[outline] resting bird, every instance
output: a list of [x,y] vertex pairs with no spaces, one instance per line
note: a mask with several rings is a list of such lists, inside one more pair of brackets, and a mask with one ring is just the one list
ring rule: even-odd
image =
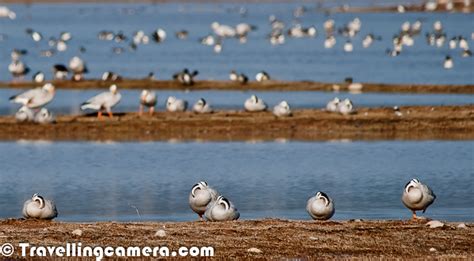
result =
[[355,113],[356,111],[351,100],[347,99],[342,100],[344,101],[338,103],[338,112],[344,115],[347,115]]
[[326,108],[327,111],[332,112],[338,112],[338,106],[341,101],[340,100],[337,96],[336,98],[335,98],[327,103]]
[[44,124],[53,123],[55,120],[53,116],[50,111],[49,111],[45,108],[41,108],[41,110],[35,115],[34,120],[37,123]]
[[23,105],[31,109],[34,109],[45,106],[47,104],[52,101],[55,95],[55,86],[50,83],[48,83],[43,86],[44,87],[32,89],[17,95],[10,97],[10,101],[14,103],[18,103]]
[[23,216],[28,219],[41,219],[50,220],[56,218],[58,214],[55,203],[51,200],[45,199],[41,196],[37,194],[34,194],[31,199],[27,200],[24,204],[23,209]]
[[53,69],[54,79],[59,80],[65,80],[68,76],[69,71],[65,65],[61,64],[57,64],[53,66]]
[[102,120],[102,111],[105,110],[108,114],[111,119],[113,117],[112,108],[120,102],[121,98],[121,94],[119,93],[115,84],[110,86],[110,87],[108,92],[104,92],[98,95],[93,97],[82,104],[81,105],[81,110],[91,109],[98,111],[98,118]]
[[233,204],[233,203],[229,201],[229,200],[222,196],[219,196],[216,201],[211,202],[207,207],[206,211],[205,211],[204,215],[208,221],[226,221],[237,220],[240,216],[240,214]]
[[276,105],[273,110],[273,114],[278,117],[287,117],[292,115],[292,113],[289,104],[285,101],[283,101]]
[[250,98],[245,101],[244,106],[244,107],[246,111],[255,112],[262,111],[266,110],[267,106],[263,100],[258,98],[256,95],[252,95]]
[[306,210],[314,220],[328,220],[334,215],[335,209],[334,203],[332,199],[326,194],[322,192],[317,192],[315,196],[311,197],[307,202]]
[[147,90],[143,90],[140,96],[140,102],[139,115],[142,115],[144,107],[148,107],[149,109],[149,114],[152,115],[153,115],[155,104],[156,106],[157,101],[157,97],[155,92]]
[[11,64],[9,64],[8,69],[14,78],[14,79],[19,78],[21,78],[27,74],[30,70],[22,61],[18,60],[13,60]]
[[203,113],[201,114],[208,113],[212,113],[213,111],[212,107],[210,105],[205,99],[201,98],[195,103],[193,107],[193,111],[197,113]]
[[414,220],[417,219],[416,211],[423,210],[423,214],[429,206],[433,203],[436,198],[436,196],[430,188],[416,179],[412,179],[411,181],[406,184],[402,197],[402,201],[405,206],[410,209],[413,213],[412,219]]
[[199,215],[199,217],[202,221],[202,215],[204,214],[209,203],[216,201],[219,194],[216,190],[212,188],[204,181],[200,181],[200,182],[194,185],[189,195],[189,204],[192,210]]
[[69,65],[69,67],[73,74],[72,80],[77,81],[81,81],[83,78],[83,74],[88,72],[88,70],[83,60],[77,56],[75,56],[70,60]]
[[270,80],[270,76],[267,72],[263,71],[262,71],[257,74],[256,75],[256,80],[259,82],[267,81]]
[[188,103],[187,102],[187,101],[180,99],[175,98],[177,97],[171,96],[167,98],[166,107],[169,112],[181,112],[186,111]]
[[179,82],[184,85],[193,85],[194,83],[194,77],[198,75],[198,71],[196,71],[196,70],[191,73],[188,69],[185,69],[181,72],[177,73],[173,75],[173,79],[177,80]]
[[15,119],[19,122],[28,122],[33,121],[34,117],[34,113],[33,110],[32,110],[26,106],[22,106],[16,113],[15,115]]

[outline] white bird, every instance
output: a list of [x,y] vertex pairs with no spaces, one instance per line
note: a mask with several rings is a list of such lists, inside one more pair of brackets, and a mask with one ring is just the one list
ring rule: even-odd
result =
[[347,52],[352,52],[353,50],[353,44],[349,41],[347,41],[344,45],[344,51]]
[[198,214],[200,219],[202,220],[202,215],[204,214],[209,203],[216,201],[219,195],[217,191],[211,187],[204,181],[200,181],[200,182],[194,185],[189,195],[189,203],[190,207],[194,212]]
[[98,112],[98,118],[102,120],[102,111],[105,110],[108,114],[111,119],[113,117],[112,108],[119,103],[121,99],[121,95],[118,91],[117,85],[113,84],[110,87],[108,92],[104,92],[97,95],[88,100],[81,105],[81,110],[89,109],[94,110]]
[[8,69],[9,71],[15,79],[18,78],[20,78],[26,75],[29,71],[30,70],[22,61],[18,60],[14,60],[9,64]]
[[224,38],[228,37],[229,38],[235,37],[236,35],[236,31],[233,27],[226,25],[222,25],[217,22],[213,22],[211,25],[211,27],[215,34],[220,37]]
[[208,205],[204,215],[208,221],[228,221],[237,220],[240,216],[240,214],[232,202],[222,196],[219,196],[216,201],[212,202]]
[[415,219],[417,218],[416,211],[423,210],[423,214],[429,206],[433,203],[436,198],[436,196],[430,188],[416,179],[412,179],[411,181],[407,183],[403,192],[402,199],[403,204],[413,212],[412,218]]
[[339,98],[337,97],[334,98],[334,99],[328,102],[326,106],[326,110],[330,112],[338,112],[339,104],[341,102]]
[[238,76],[239,76],[237,72],[234,70],[232,70],[229,75],[229,79],[232,81],[236,81],[238,80]]
[[33,110],[32,110],[26,106],[23,106],[19,108],[19,109],[15,114],[15,119],[19,122],[28,122],[33,121],[34,117],[34,113]]
[[148,90],[143,90],[140,96],[140,100],[139,115],[142,115],[143,113],[144,107],[148,107],[149,109],[149,114],[152,115],[153,115],[155,104],[156,106],[157,101],[157,97],[155,92]]
[[41,219],[50,220],[55,218],[59,215],[55,204],[52,200],[45,199],[41,196],[37,194],[34,194],[31,199],[27,200],[24,204],[23,209],[23,216],[28,219]]
[[158,43],[159,43],[163,42],[166,38],[166,34],[165,30],[164,30],[160,28],[156,30],[155,30],[152,35],[153,40]]
[[256,95],[252,95],[250,98],[245,101],[244,106],[244,107],[246,111],[255,112],[263,111],[267,109],[267,106],[263,100],[258,98]]
[[69,68],[73,73],[73,80],[78,81],[82,80],[83,78],[83,74],[88,72],[88,70],[83,60],[77,56],[75,56],[70,60],[69,64]]
[[45,78],[45,76],[43,72],[39,71],[33,75],[33,81],[36,83],[40,83],[44,82]]
[[65,65],[61,64],[57,64],[53,66],[53,69],[54,79],[61,80],[63,80],[67,78],[69,71]]
[[175,98],[177,97],[171,96],[167,98],[166,107],[169,112],[182,112],[186,111],[188,103],[187,102],[187,101],[180,99]]
[[42,109],[38,112],[36,114],[34,118],[34,122],[41,124],[47,124],[52,123],[55,121],[54,117],[50,111],[45,108],[40,108]]
[[255,78],[258,82],[262,82],[270,80],[270,76],[267,72],[263,71],[262,71],[258,73],[257,73]]
[[317,192],[315,196],[311,197],[307,202],[307,204],[306,209],[310,216],[315,220],[327,220],[331,218],[334,214],[335,212],[335,208],[333,200],[326,194],[323,192]]
[[341,102],[338,105],[338,112],[344,115],[352,114],[356,112],[354,107],[352,101],[346,98]]
[[292,112],[289,105],[286,101],[283,101],[281,102],[273,108],[273,114],[278,117],[287,117],[292,115]]
[[330,49],[334,47],[336,43],[336,39],[335,37],[331,35],[332,36],[330,36],[325,39],[324,46],[326,49]]
[[445,69],[452,69],[454,65],[452,58],[450,56],[446,56],[444,63],[444,65],[443,65]]
[[193,109],[194,112],[203,114],[206,113],[212,113],[213,111],[212,107],[210,105],[205,99],[201,98],[194,104]]
[[42,87],[33,89],[17,95],[10,97],[10,101],[14,103],[18,103],[28,107],[29,109],[34,109],[45,106],[47,104],[52,101],[55,95],[55,87],[51,83],[47,83]]

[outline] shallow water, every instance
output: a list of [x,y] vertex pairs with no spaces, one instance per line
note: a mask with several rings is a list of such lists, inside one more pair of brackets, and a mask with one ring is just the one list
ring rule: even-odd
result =
[[[249,98],[251,94],[255,94],[266,102],[271,108],[283,100],[287,100],[292,108],[296,109],[301,108],[325,108],[327,102],[335,97],[344,98],[349,98],[354,102],[355,106],[364,107],[386,107],[416,105],[455,105],[474,104],[474,100],[472,95],[459,94],[411,94],[375,93],[353,94],[345,92],[338,93],[320,92],[306,92],[292,91],[288,92],[268,91],[248,91],[244,92],[234,91],[193,91],[189,92],[177,91],[158,91],[158,110],[165,110],[165,104],[167,97],[172,96],[187,100],[192,106],[198,99],[203,98],[212,105],[214,109],[243,109],[243,104],[245,100]],[[55,99],[46,107],[56,114],[77,114],[82,112],[79,109],[80,104],[104,90],[58,90]],[[138,110],[140,91],[132,90],[121,90],[122,96],[122,101],[113,109],[118,112],[129,112]],[[8,97],[17,94],[23,90],[7,89],[0,89],[0,115],[14,114],[20,106],[8,102]]]
[[[474,43],[470,37],[474,24],[474,14],[420,13],[387,13],[335,14],[328,16],[315,10],[315,4],[305,4],[310,10],[299,20],[304,26],[315,25],[318,30],[317,38],[289,39],[281,46],[271,46],[267,38],[270,28],[268,16],[274,14],[288,25],[292,24],[292,12],[301,3],[257,4],[51,4],[9,5],[17,14],[17,20],[0,19],[0,32],[8,37],[0,43],[0,81],[12,79],[6,69],[10,60],[9,56],[12,48],[26,48],[31,52],[22,59],[31,67],[33,73],[39,70],[46,72],[49,79],[52,65],[58,63],[67,63],[72,56],[80,54],[87,62],[90,72],[87,77],[98,78],[104,71],[111,70],[128,77],[143,78],[152,70],[161,79],[169,79],[173,73],[186,67],[200,71],[199,79],[227,79],[229,71],[233,69],[244,72],[252,78],[261,70],[265,70],[277,80],[310,80],[328,82],[339,82],[351,75],[356,81],[393,83],[474,84],[474,58],[461,58],[459,49],[449,50],[447,45],[439,49],[427,46],[423,35],[432,29],[433,21],[442,20],[448,38],[462,34],[473,47]],[[211,32],[210,25],[213,21],[233,25],[242,22],[247,22],[257,26],[258,30],[251,33],[247,44],[241,45],[236,39],[224,40],[224,52],[215,55],[210,47],[200,45],[197,40]],[[142,29],[149,34],[158,27],[165,28],[168,36],[163,44],[139,45],[137,52],[127,51],[120,55],[113,54],[112,47],[128,47],[125,43],[106,42],[97,40],[97,33],[102,30],[122,31],[129,36],[135,31]],[[354,52],[349,54],[343,52],[344,37],[338,36],[336,47],[330,50],[323,49],[324,38],[322,24],[329,18],[335,19],[338,28],[357,17],[362,21],[362,32],[354,38]],[[401,56],[395,58],[386,56],[385,50],[392,47],[392,36],[397,32],[404,21],[415,22],[419,18],[423,23],[423,32],[415,41],[415,46],[406,48]],[[46,38],[59,35],[60,31],[70,31],[74,35],[67,51],[48,58],[40,57],[39,52],[48,48]],[[361,43],[364,36],[370,32],[383,37],[382,41],[376,42],[371,48],[363,49]],[[28,26],[43,33],[43,42],[34,43],[24,31]],[[444,57],[449,54],[453,57],[455,66],[453,70],[443,70]],[[173,33],[183,29],[189,30],[189,40],[178,40]],[[386,5],[386,1],[356,1],[355,5],[376,4]],[[235,10],[244,5],[248,10],[247,16],[243,17]],[[79,53],[79,46],[83,46],[88,50],[83,54]],[[350,1],[338,1],[333,3],[346,3]]]
[[473,163],[474,141],[370,142],[330,142],[208,143],[71,143],[23,142],[15,143],[6,142],[0,143],[0,160],[2,167],[0,181],[0,218],[20,217],[23,202],[37,191],[56,200],[60,213],[60,220],[77,221],[117,220],[121,221],[158,220],[184,221],[198,218],[187,206],[187,196],[193,184],[198,181],[205,180],[234,202],[240,211],[243,219],[274,217],[297,219],[308,219],[305,209],[306,200],[318,190],[326,191],[335,200],[336,210],[335,219],[363,218],[368,219],[405,219],[410,217],[410,212],[401,204],[400,197],[406,182],[415,177],[430,185],[438,197],[425,215],[435,219],[474,221],[473,189],[474,168]]

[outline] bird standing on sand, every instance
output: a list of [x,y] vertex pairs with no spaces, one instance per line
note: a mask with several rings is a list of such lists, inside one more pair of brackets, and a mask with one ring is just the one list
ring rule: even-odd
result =
[[188,103],[187,102],[187,101],[180,99],[175,98],[177,97],[171,96],[167,98],[166,107],[169,112],[182,112],[186,111]]
[[37,194],[34,194],[31,199],[27,200],[24,204],[22,213],[25,218],[30,219],[40,219],[51,220],[57,217],[58,213],[55,203],[51,200],[45,199],[41,196]]
[[292,115],[292,113],[289,104],[285,101],[283,101],[276,105],[273,110],[273,114],[278,117],[287,117]]
[[233,203],[224,197],[223,196],[219,196],[216,201],[211,202],[207,207],[205,212],[204,215],[208,221],[229,221],[236,220],[240,217],[240,213],[238,211],[235,207]]
[[149,109],[149,114],[152,115],[153,115],[155,104],[156,106],[157,101],[157,97],[155,92],[148,90],[143,90],[140,96],[140,102],[139,115],[142,115],[144,107],[148,107]]
[[306,210],[313,219],[318,220],[327,220],[331,218],[334,214],[335,212],[335,208],[333,200],[326,194],[323,192],[317,192],[315,196],[311,197],[307,202]]
[[258,98],[256,95],[252,95],[250,98],[245,101],[244,106],[245,110],[251,112],[256,112],[263,111],[267,109],[267,106],[263,100]]
[[192,210],[199,215],[199,217],[202,221],[202,216],[205,212],[208,205],[210,203],[217,200],[219,194],[216,190],[212,188],[204,181],[200,181],[200,182],[194,185],[189,195],[189,204]]
[[34,109],[42,107],[51,102],[55,95],[55,87],[51,83],[47,83],[42,87],[33,89],[14,96],[10,97],[10,101],[14,103],[18,103],[31,109]]
[[117,89],[117,85],[113,84],[110,87],[108,92],[104,92],[93,97],[82,104],[81,105],[81,110],[91,109],[98,112],[98,118],[102,120],[102,111],[105,110],[108,114],[110,118],[113,118],[112,108],[119,103],[121,99],[121,95]]
[[413,220],[417,219],[416,211],[423,210],[423,214],[429,206],[433,203],[436,198],[436,196],[432,190],[426,185],[422,183],[417,179],[413,179],[407,183],[403,192],[402,197],[402,201],[405,206],[412,211],[413,215],[412,218]]
[[212,113],[213,111],[212,107],[210,105],[205,99],[201,98],[194,104],[193,109],[194,112],[203,114],[208,113]]

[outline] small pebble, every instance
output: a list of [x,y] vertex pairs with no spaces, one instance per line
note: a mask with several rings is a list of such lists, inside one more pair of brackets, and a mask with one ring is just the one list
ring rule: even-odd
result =
[[462,223],[461,223],[456,227],[462,229],[467,229],[467,228],[466,224]]
[[263,253],[262,252],[260,249],[252,247],[253,248],[249,248],[247,251],[247,252],[261,254],[259,253]]
[[425,224],[431,228],[436,228],[445,226],[443,225],[445,224],[441,222],[436,220],[431,220],[433,221],[429,221],[429,222]]
[[429,249],[430,252],[436,252],[437,250],[436,249],[432,247],[432,248]]
[[165,237],[166,235],[166,234],[165,230],[162,229],[158,230],[155,234],[155,236],[161,237]]
[[81,229],[77,229],[73,231],[72,230],[72,234],[76,236],[82,236],[83,232]]
[[316,237],[310,236],[309,239],[312,240],[320,240]]

